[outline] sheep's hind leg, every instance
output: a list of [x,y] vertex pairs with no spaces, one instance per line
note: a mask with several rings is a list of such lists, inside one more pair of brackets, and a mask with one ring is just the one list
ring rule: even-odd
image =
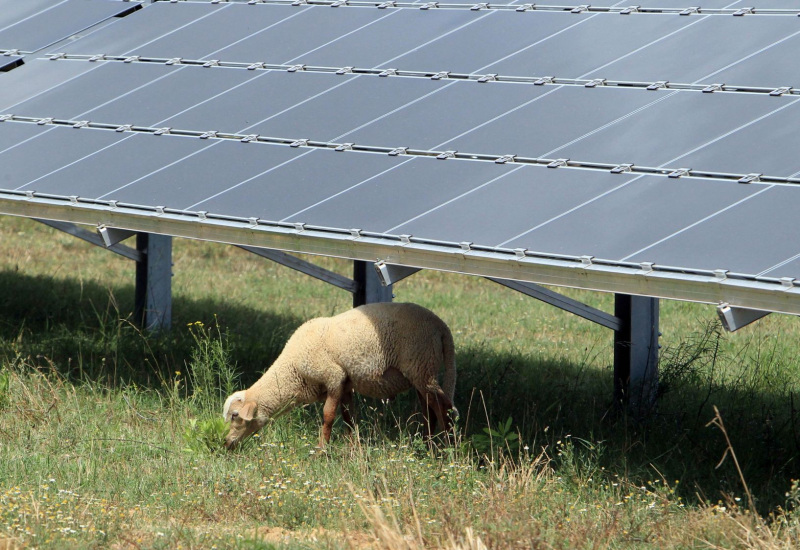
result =
[[425,440],[430,440],[433,436],[435,424],[434,425],[435,419],[434,412],[427,394],[417,391],[417,393],[422,409],[424,436]]
[[345,391],[341,399],[341,411],[343,420],[347,428],[347,432],[355,431],[355,424],[351,414],[351,410],[353,399],[353,391],[345,389]]
[[[452,402],[440,391],[429,391],[424,394],[418,392],[420,399],[427,408],[427,412],[429,432],[431,438],[434,434],[434,422],[438,420],[438,426],[445,434],[445,436],[449,436],[452,427],[452,423],[448,413],[453,407]],[[435,414],[435,416],[431,412]]]

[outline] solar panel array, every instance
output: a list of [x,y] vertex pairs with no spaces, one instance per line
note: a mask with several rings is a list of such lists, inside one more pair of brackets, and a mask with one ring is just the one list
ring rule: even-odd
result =
[[[794,57],[800,43],[800,9],[785,1],[710,2],[700,10],[672,0],[639,1],[637,10],[621,4],[607,7],[366,2],[157,2],[131,12],[132,3],[115,0],[64,0],[35,18],[68,5],[83,17],[72,32],[85,29],[84,7],[118,8],[92,12],[92,20],[129,13],[25,58],[23,65],[0,74],[0,212],[96,223],[209,239],[597,289],[800,313],[795,279],[800,277],[800,247],[790,237],[800,202],[800,160],[794,138],[800,117],[800,78]],[[33,49],[4,42],[9,25],[0,18],[0,61]]]

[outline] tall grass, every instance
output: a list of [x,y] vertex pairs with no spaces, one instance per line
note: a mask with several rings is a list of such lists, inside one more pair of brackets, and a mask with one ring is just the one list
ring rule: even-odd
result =
[[[795,358],[799,327],[793,317],[771,316],[733,335],[722,333],[709,306],[662,302],[661,385],[658,406],[646,423],[613,414],[610,332],[480,279],[425,271],[395,286],[398,301],[415,301],[436,311],[454,329],[459,373],[456,402],[461,412],[454,445],[431,449],[422,439],[414,395],[402,395],[390,403],[357,399],[357,438],[346,438],[337,420],[333,442],[324,452],[316,448],[321,418],[319,405],[297,410],[267,427],[238,453],[218,453],[222,402],[228,393],[252,383],[276,357],[289,335],[306,318],[344,311],[351,303],[345,293],[230,247],[186,241],[175,241],[174,330],[161,338],[142,333],[131,323],[133,271],[130,263],[25,220],[2,218],[0,230],[0,544],[50,548],[80,547],[385,548],[692,548],[793,548],[800,544],[798,471],[800,384]],[[610,311],[613,302],[608,296],[568,290],[569,295]],[[347,275],[349,264],[329,259],[314,259]]]

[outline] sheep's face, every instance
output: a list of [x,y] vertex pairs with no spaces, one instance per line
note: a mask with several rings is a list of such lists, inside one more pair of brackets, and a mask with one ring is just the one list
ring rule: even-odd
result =
[[230,423],[230,429],[225,439],[225,448],[232,449],[242,441],[259,430],[267,422],[263,419],[259,418],[257,404],[255,400],[247,399],[244,391],[234,393],[229,397],[225,404],[223,414],[226,421]]

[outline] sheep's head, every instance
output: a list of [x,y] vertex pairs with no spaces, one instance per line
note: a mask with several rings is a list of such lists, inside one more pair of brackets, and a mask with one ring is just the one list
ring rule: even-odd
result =
[[229,396],[224,405],[223,415],[226,421],[230,423],[230,429],[225,439],[225,447],[230,450],[246,438],[253,434],[263,427],[266,422],[266,418],[261,418],[258,413],[258,403],[253,399],[248,399],[245,391],[240,391]]

